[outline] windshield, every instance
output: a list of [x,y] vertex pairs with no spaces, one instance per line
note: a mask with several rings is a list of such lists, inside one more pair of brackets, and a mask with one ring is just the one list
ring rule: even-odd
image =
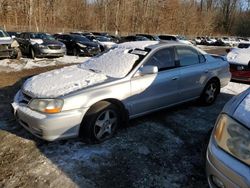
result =
[[0,37],[9,37],[8,33],[4,32],[6,31],[0,30]]
[[86,42],[90,42],[90,40],[83,36],[79,35],[72,35],[73,38],[77,41]]
[[110,42],[111,40],[109,38],[105,37],[96,37],[96,41],[97,40],[101,42]]
[[121,47],[115,47],[117,48],[113,48],[99,56],[92,58],[80,65],[81,68],[84,69],[90,70],[97,73],[102,73],[110,77],[117,78],[122,78],[126,76],[133,68],[135,64],[135,63],[139,63],[148,53],[147,51],[141,50],[137,51],[139,50],[128,49]]
[[176,36],[176,38],[178,38],[180,40],[186,40],[188,39],[184,36]]
[[55,40],[55,38],[48,34],[44,33],[32,33],[30,36],[31,39],[44,39],[51,40]]

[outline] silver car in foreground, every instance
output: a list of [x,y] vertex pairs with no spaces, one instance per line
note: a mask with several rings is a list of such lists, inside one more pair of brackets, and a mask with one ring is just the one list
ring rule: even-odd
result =
[[81,64],[52,71],[38,75],[28,79],[24,84],[22,88],[16,95],[13,104],[14,112],[21,125],[35,135],[46,140],[52,141],[56,139],[80,136],[92,142],[101,142],[111,137],[119,126],[126,123],[127,120],[133,118],[158,110],[191,100],[198,99],[203,103],[207,105],[212,104],[215,100],[220,91],[220,88],[226,86],[230,80],[231,76],[228,63],[220,58],[215,58],[195,47],[183,44],[173,43],[163,43],[156,41],[143,41],[139,42],[131,42],[119,44],[108,51],[98,56],[92,58]]
[[209,184],[211,188],[234,188],[238,187],[245,188],[250,188],[250,88],[248,90],[233,98],[226,104],[218,119],[215,127],[213,131],[207,151],[207,176]]

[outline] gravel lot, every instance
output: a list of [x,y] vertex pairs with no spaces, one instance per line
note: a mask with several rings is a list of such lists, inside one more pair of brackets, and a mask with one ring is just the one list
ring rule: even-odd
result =
[[58,141],[50,143],[37,139],[22,128],[15,120],[11,113],[10,103],[14,95],[21,85],[25,77],[52,69],[57,67],[41,68],[26,70],[15,73],[0,73],[0,157],[0,187],[82,187],[86,188],[91,187],[192,187],[208,187],[205,175],[205,146],[209,137],[209,132],[213,126],[219,113],[225,104],[231,97],[250,86],[231,82],[222,92],[214,105],[207,107],[202,107],[195,102],[187,103],[176,107],[161,111],[139,118],[130,121],[128,127],[120,129],[115,137],[102,144],[94,145],[87,145],[76,139],[72,139],[64,141]]

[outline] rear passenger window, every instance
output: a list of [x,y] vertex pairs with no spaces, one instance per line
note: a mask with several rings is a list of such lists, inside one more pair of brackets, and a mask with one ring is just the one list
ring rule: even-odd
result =
[[169,69],[176,67],[175,64],[175,55],[174,48],[166,48],[158,51],[152,56],[151,57],[145,65],[152,65],[157,66],[159,71],[161,71]]
[[[198,52],[196,50],[189,47],[177,47],[177,52],[180,62],[180,66],[188,66],[196,64],[199,64],[200,62],[200,58]],[[204,62],[204,59],[203,60]]]

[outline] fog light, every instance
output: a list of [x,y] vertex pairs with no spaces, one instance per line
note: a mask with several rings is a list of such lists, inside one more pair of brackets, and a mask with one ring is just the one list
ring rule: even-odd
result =
[[225,188],[224,184],[223,183],[219,178],[215,176],[211,176],[212,181],[214,185],[215,185],[219,188]]

